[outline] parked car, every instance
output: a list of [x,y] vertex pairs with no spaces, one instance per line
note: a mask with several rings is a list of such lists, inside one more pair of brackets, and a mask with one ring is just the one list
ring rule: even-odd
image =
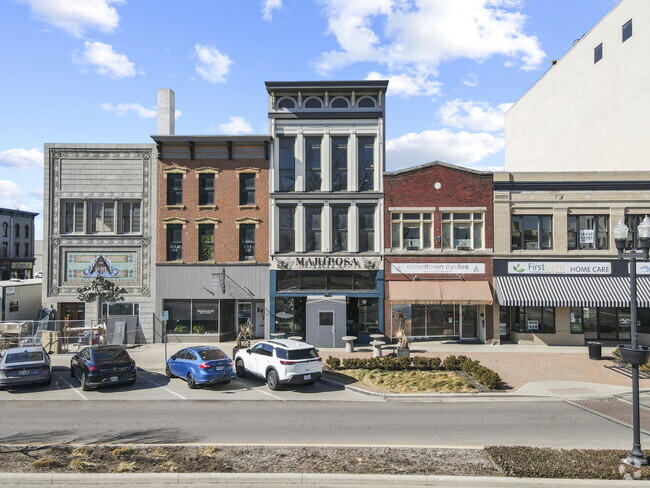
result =
[[43,273],[42,271],[38,271],[34,273],[34,278],[38,278],[42,279],[43,277]]
[[48,385],[51,383],[51,362],[49,357],[45,350],[40,346],[33,346],[29,347],[16,347],[7,349],[0,359],[0,387],[36,383]]
[[166,369],[166,375],[170,378],[176,376],[187,381],[187,384],[190,389],[194,389],[201,385],[222,383],[226,384],[236,377],[233,368],[233,361],[222,350],[217,347],[211,346],[195,346],[183,349],[174,354],[167,360]]
[[322,374],[322,361],[315,347],[305,342],[287,339],[279,339],[259,342],[252,348],[237,351],[235,358],[236,373],[239,377],[243,377],[250,373],[261,378],[265,379],[270,389],[276,390],[285,384],[312,384],[319,380]]
[[136,367],[135,362],[129,355],[124,347],[117,345],[99,346],[86,347],[77,352],[71,359],[71,376],[78,378],[84,391],[90,390],[91,388],[115,384],[122,384],[133,385],[136,381]]

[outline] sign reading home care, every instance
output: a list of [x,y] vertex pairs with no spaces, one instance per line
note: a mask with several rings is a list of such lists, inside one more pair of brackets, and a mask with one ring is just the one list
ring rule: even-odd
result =
[[391,273],[416,274],[484,274],[486,271],[485,263],[476,263],[439,262],[435,263],[391,263]]
[[584,261],[572,262],[550,261],[508,261],[508,273],[517,275],[546,274],[590,275],[610,275],[612,271],[611,263],[607,262],[588,262]]
[[381,258],[375,257],[352,257],[344,256],[302,257],[298,257],[274,258],[272,262],[272,269],[283,270],[364,270],[373,271],[382,269],[382,262]]

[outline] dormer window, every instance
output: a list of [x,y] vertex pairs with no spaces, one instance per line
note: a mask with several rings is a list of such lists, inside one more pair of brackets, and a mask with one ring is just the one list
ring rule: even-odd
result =
[[296,103],[294,99],[289,97],[284,97],[279,100],[277,104],[277,109],[280,110],[284,110],[295,109],[296,107]]
[[343,97],[336,97],[332,99],[330,106],[335,109],[345,109],[349,108],[350,105],[348,99],[347,99]]

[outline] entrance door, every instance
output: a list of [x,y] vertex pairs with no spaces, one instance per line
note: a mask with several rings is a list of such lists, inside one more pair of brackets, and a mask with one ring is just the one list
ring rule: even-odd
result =
[[239,331],[243,325],[250,325],[252,328],[252,333],[255,334],[254,319],[255,319],[253,311],[253,304],[249,302],[238,302],[238,311],[237,315],[238,319],[238,326],[237,331]]
[[461,320],[461,330],[460,339],[476,339],[478,336],[478,328],[479,320],[478,307],[465,305],[461,307],[462,311]]
[[[72,322],[74,321],[85,321],[85,303],[59,303],[59,318],[62,320],[68,320]],[[76,327],[71,322],[70,327]]]
[[335,320],[335,311],[318,311],[318,345],[329,344],[335,344],[335,330],[334,326]]
[[308,296],[306,306],[306,341],[317,347],[323,347],[327,348],[336,347],[343,347],[345,344],[341,337],[346,336],[346,315],[347,309],[345,296],[330,297],[318,296]]

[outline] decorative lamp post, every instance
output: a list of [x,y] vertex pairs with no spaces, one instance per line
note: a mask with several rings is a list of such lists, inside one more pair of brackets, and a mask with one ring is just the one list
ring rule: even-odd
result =
[[[633,445],[630,455],[624,460],[627,464],[635,466],[647,465],[648,461],[645,457],[640,445],[640,418],[639,395],[639,366],[645,363],[649,352],[647,347],[638,347],[637,324],[636,264],[636,260],[648,261],[650,245],[650,220],[647,215],[637,227],[639,240],[638,251],[631,250],[625,253],[625,246],[629,230],[622,220],[614,227],[614,236],[619,259],[629,261],[630,287],[631,346],[618,346],[622,359],[632,365],[633,396]],[[633,248],[637,248],[637,243],[633,242]]]

